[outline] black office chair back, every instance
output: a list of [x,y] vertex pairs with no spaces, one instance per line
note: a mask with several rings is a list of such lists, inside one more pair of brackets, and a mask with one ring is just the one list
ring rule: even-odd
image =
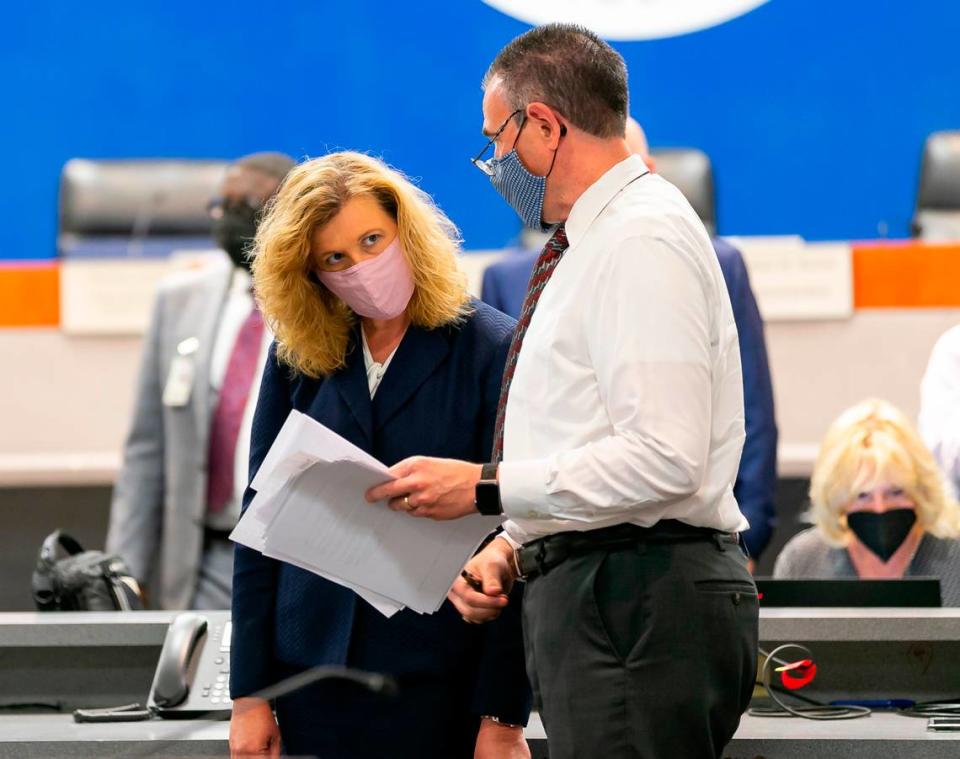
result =
[[932,241],[960,240],[960,130],[936,132],[928,136],[925,144],[921,167],[917,204],[912,226],[913,236]]
[[710,159],[703,151],[693,148],[660,148],[651,150],[651,156],[656,160],[656,172],[673,184],[680,190],[697,213],[710,235],[715,235],[717,231],[716,206],[712,167]]
[[159,159],[115,160],[93,160],[76,158],[65,163],[60,182],[58,247],[62,255],[80,242],[99,239],[147,238],[156,237],[209,238],[212,223],[207,210],[210,199],[219,192],[227,162],[220,160]]

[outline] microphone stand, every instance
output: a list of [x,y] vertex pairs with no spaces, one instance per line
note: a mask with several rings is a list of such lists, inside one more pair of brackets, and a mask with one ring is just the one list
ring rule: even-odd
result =
[[[249,695],[248,697],[271,700],[290,694],[316,682],[329,681],[351,682],[379,696],[394,697],[398,694],[398,686],[394,678],[387,675],[344,667],[323,665],[311,668],[291,676]],[[206,713],[202,713],[191,719],[184,720],[185,724],[183,729],[177,731],[171,736],[147,745],[142,752],[132,752],[126,755],[132,757],[147,757],[155,755],[169,744],[182,738],[192,731],[192,723],[220,714],[217,709]],[[153,715],[148,712],[148,716],[140,719],[148,719]]]

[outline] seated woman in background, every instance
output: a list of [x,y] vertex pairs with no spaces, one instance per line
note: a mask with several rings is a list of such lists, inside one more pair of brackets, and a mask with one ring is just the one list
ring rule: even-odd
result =
[[960,606],[960,541],[956,540],[960,526],[960,509],[934,459],[902,412],[885,401],[871,399],[860,403],[842,413],[827,432],[815,464],[810,486],[811,514],[815,526],[795,536],[786,545],[775,563],[774,578],[833,578],[854,577],[872,579],[930,576],[940,578],[943,606]]
[[[298,165],[289,173],[258,229],[253,266],[256,297],[276,336],[265,367],[251,435],[250,474],[253,478],[292,408],[312,417],[390,466],[415,454],[485,462],[490,456],[503,369],[514,326],[512,319],[469,297],[456,261],[458,231],[425,194],[379,160],[356,153],[336,153]],[[518,598],[495,626],[467,624],[448,601],[433,615],[404,609],[388,619],[346,587],[238,545],[234,570],[230,688],[234,699],[230,739],[232,755],[279,754],[281,736],[287,754],[328,759],[401,758],[523,759],[529,755],[520,725],[526,722],[531,701],[524,665]],[[392,699],[366,694],[352,684],[319,683],[277,699],[275,722],[271,704],[257,695],[267,685],[317,665],[346,666],[393,675],[400,693]]]

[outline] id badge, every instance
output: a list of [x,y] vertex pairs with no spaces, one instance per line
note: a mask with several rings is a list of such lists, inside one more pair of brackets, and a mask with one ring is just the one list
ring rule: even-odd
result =
[[195,376],[195,363],[192,356],[182,356],[178,355],[172,361],[162,397],[163,405],[169,407],[184,407],[189,403]]

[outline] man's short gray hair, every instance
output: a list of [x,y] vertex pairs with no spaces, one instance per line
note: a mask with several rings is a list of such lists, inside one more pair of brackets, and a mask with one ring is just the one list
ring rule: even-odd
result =
[[522,109],[532,102],[541,102],[556,110],[578,128],[597,137],[623,137],[629,102],[626,66],[621,55],[594,33],[580,25],[555,23],[534,28],[511,41],[495,58],[484,78],[484,89],[494,77],[502,80],[504,94],[512,111]]

